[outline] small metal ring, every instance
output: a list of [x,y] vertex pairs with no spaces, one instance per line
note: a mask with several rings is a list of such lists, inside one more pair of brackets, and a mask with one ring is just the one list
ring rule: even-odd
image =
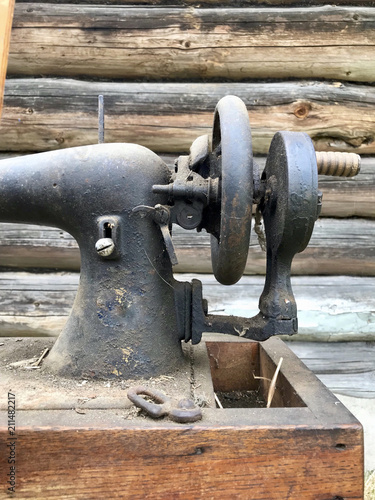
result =
[[[159,418],[169,413],[170,406],[169,404],[171,400],[165,395],[159,391],[155,390],[150,390],[143,386],[138,386],[129,389],[127,393],[129,400],[133,402],[136,406],[147,412],[151,417],[155,418]],[[141,395],[145,395],[158,402],[156,403],[152,403],[145,400]]]

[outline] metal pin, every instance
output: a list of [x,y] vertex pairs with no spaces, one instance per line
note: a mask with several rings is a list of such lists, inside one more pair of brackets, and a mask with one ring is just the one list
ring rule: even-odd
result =
[[104,102],[103,95],[98,95],[98,143],[100,144],[104,143]]

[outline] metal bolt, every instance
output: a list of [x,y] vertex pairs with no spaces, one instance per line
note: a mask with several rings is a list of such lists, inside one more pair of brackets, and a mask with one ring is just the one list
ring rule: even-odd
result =
[[352,177],[357,175],[360,170],[360,163],[361,161],[360,156],[354,153],[336,152],[316,152],[316,157],[318,169],[318,174],[345,177]]
[[104,143],[104,102],[103,95],[99,95],[98,98],[98,143],[100,144]]
[[99,255],[103,257],[106,257],[112,254],[115,248],[115,244],[111,238],[101,238],[96,242],[95,247],[96,250]]

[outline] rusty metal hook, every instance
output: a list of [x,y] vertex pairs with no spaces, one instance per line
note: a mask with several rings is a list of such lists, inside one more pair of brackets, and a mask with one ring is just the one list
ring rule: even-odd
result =
[[[143,386],[137,386],[129,389],[127,393],[128,398],[138,407],[145,411],[150,416],[153,418],[159,418],[168,415],[171,420],[180,423],[185,423],[194,422],[202,418],[202,413],[201,408],[195,406],[192,400],[186,399],[182,399],[176,402],[161,392],[154,389],[149,389]],[[141,395],[147,396],[157,403],[153,403],[148,401]]]

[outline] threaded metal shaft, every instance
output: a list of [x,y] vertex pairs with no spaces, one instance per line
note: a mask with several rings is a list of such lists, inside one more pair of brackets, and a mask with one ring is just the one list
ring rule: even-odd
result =
[[352,177],[358,174],[360,170],[360,156],[354,153],[338,152],[316,152],[316,157],[318,169],[318,174],[323,175],[346,177]]

